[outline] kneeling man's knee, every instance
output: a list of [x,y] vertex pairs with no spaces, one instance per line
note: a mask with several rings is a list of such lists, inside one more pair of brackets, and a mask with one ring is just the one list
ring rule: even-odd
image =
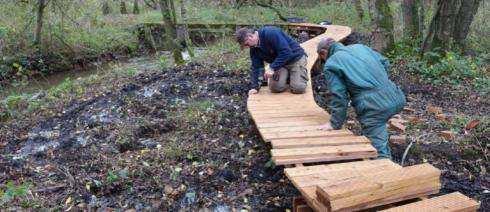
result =
[[286,85],[282,85],[278,83],[274,83],[276,84],[270,84],[269,88],[272,93],[278,93],[282,92],[286,90]]
[[292,93],[296,94],[300,94],[305,93],[306,89],[306,85],[308,84],[304,83],[291,83],[290,88]]

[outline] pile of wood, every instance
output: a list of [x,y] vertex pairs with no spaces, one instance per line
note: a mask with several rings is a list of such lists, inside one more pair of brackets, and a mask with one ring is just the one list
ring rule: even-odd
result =
[[438,193],[441,186],[439,179],[440,175],[440,171],[429,164],[422,164],[413,166],[401,168],[396,170],[389,170],[385,171],[381,170],[356,176],[347,179],[335,180],[328,183],[320,184],[316,186],[316,193],[319,201],[327,207],[328,211],[352,211],[365,209],[419,197],[425,197],[432,194]]

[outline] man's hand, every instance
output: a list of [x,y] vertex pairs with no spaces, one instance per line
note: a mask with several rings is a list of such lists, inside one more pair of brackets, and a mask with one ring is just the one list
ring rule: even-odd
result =
[[328,122],[324,124],[319,126],[317,129],[322,130],[329,131],[333,130],[333,127],[332,127],[330,122]]
[[254,89],[250,89],[248,93],[250,95],[257,94],[258,92],[258,90]]
[[264,77],[265,81],[266,80],[273,77],[274,73],[275,72],[271,70],[267,70],[266,72],[265,70]]

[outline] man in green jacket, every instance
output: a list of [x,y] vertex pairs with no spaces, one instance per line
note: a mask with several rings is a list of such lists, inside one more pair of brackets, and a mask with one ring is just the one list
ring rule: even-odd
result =
[[356,112],[357,117],[362,127],[362,132],[372,143],[377,150],[380,158],[391,158],[391,152],[388,143],[388,133],[386,128],[386,124],[390,117],[402,110],[406,102],[404,94],[388,77],[389,61],[379,53],[364,45],[357,44],[345,46],[329,38],[320,41],[317,48],[317,52],[320,58],[325,61],[324,72],[332,96],[328,104],[331,114],[331,118],[329,122],[321,126],[320,129],[329,130],[340,129],[346,119],[349,99]]

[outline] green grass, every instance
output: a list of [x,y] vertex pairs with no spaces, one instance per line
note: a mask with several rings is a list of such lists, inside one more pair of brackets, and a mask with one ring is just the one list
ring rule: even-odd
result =
[[20,200],[22,205],[30,206],[29,205],[27,201],[27,196],[29,191],[31,187],[31,183],[24,183],[17,185],[16,185],[11,181],[10,181],[4,185],[5,189],[5,190],[0,189],[0,207],[5,204],[11,202],[11,201]]
[[429,52],[421,56],[420,48],[418,48],[414,41],[405,41],[403,42],[398,42],[393,50],[387,54],[395,66],[402,63],[402,66],[394,68],[395,73],[402,71],[407,72],[419,76],[424,80],[435,85],[450,85],[454,86],[467,85],[480,91],[485,94],[489,92],[490,82],[490,74],[488,71],[488,63],[485,58],[481,57],[485,55],[465,56],[458,52],[448,52],[444,55],[433,52]]
[[[206,47],[203,52],[196,56],[193,60],[205,64],[217,66],[229,71],[234,70],[240,70],[247,69],[250,65],[248,50],[241,50],[238,44],[231,38],[224,38],[219,40],[215,43]],[[212,58],[212,60],[209,59]]]

